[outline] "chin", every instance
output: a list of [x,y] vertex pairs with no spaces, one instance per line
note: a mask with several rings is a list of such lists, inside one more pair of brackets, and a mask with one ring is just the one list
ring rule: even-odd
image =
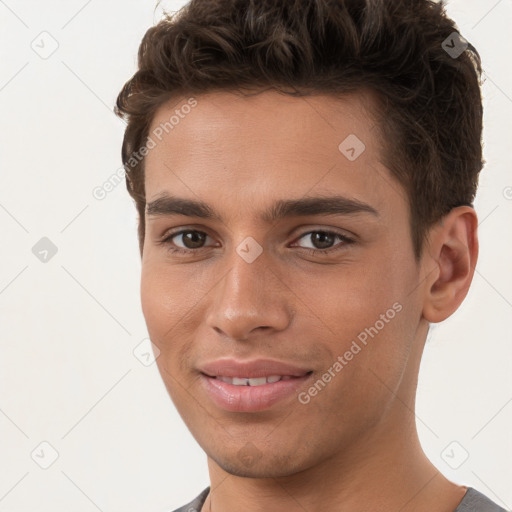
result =
[[258,459],[251,459],[248,454],[249,450],[244,451],[243,447],[239,452],[228,456],[209,456],[224,471],[234,476],[246,478],[273,478],[286,477],[300,472],[307,468],[299,466],[299,461],[291,459],[289,456],[280,456],[275,454],[272,456],[259,453]]

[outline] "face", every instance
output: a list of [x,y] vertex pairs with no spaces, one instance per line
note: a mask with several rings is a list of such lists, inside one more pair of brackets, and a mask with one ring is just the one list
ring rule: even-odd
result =
[[[142,263],[141,300],[149,335],[160,352],[156,362],[171,399],[198,443],[217,465],[234,475],[272,477],[290,475],[347,453],[353,446],[378,435],[382,440],[406,419],[394,410],[398,394],[402,401],[412,396],[421,336],[421,306],[418,287],[421,272],[414,257],[409,224],[409,213],[405,191],[380,162],[379,132],[368,110],[373,98],[361,93],[338,99],[321,95],[297,98],[267,91],[248,98],[229,92],[215,92],[167,104],[158,111],[149,132],[159,134],[146,158],[146,228]],[[258,378],[270,376],[288,376],[273,384]],[[169,119],[178,110],[180,119],[169,128]]]

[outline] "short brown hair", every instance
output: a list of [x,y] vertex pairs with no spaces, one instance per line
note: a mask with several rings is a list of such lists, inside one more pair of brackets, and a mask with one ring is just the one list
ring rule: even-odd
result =
[[[447,17],[443,3],[429,0],[192,0],[177,13],[169,14],[144,34],[138,53],[138,70],[118,94],[115,112],[127,122],[122,149],[128,191],[134,200],[139,214],[139,243],[142,256],[145,231],[145,199],[144,157],[133,163],[133,154],[145,146],[151,123],[158,108],[173,97],[211,92],[215,90],[242,91],[273,89],[295,96],[311,94],[344,94],[370,88],[379,100],[378,122],[384,145],[382,160],[405,189],[409,200],[412,239],[416,258],[420,257],[424,240],[429,227],[457,205],[472,205],[482,167],[482,131],[481,66],[479,54],[473,46],[459,36],[455,23]],[[450,48],[460,49],[459,53],[449,52]]]

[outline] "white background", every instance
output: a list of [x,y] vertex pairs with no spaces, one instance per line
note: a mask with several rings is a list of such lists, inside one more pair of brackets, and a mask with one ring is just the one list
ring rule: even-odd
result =
[[[136,52],[144,32],[161,17],[154,0],[70,0],[66,1],[0,0],[0,233],[0,512],[39,511],[109,512],[168,511],[188,502],[209,484],[205,457],[174,409],[154,364],[147,367],[134,357],[133,350],[147,335],[139,298],[140,261],[135,208],[123,182],[100,201],[91,192],[118,171],[124,125],[111,111],[120,88],[136,69]],[[452,0],[447,7],[463,35],[480,51],[485,71],[485,166],[476,205],[480,220],[481,253],[472,289],[459,311],[431,332],[420,372],[417,409],[418,426],[424,449],[436,466],[451,480],[477,488],[504,507],[512,509],[512,436],[512,353],[511,190],[512,75],[510,71],[512,0]],[[42,237],[48,237],[59,250],[47,263],[40,262],[31,249]],[[57,51],[44,60],[31,47],[43,38],[46,50],[58,42]],[[451,460],[462,460],[466,450],[470,457],[457,469],[451,469],[441,455],[447,446]],[[38,446],[46,440],[60,455],[47,470],[35,463],[49,461],[51,449]],[[169,11],[181,7],[184,1],[163,3]]]

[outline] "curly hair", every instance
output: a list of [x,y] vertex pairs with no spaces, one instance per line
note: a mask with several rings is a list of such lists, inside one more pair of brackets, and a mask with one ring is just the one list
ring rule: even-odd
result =
[[144,151],[150,126],[158,108],[175,96],[196,95],[216,90],[237,91],[243,94],[271,89],[295,96],[314,94],[340,95],[370,89],[379,101],[376,117],[382,138],[382,162],[405,189],[409,204],[411,233],[415,255],[419,259],[428,229],[456,206],[473,204],[482,167],[482,134],[481,61],[477,50],[459,34],[454,21],[447,17],[443,3],[429,0],[192,0],[178,11],[168,14],[145,33],[138,51],[138,69],[118,94],[115,113],[127,122],[121,153],[128,191],[134,200],[139,214],[138,237],[142,256],[145,231],[145,208],[144,157],[132,158]]

